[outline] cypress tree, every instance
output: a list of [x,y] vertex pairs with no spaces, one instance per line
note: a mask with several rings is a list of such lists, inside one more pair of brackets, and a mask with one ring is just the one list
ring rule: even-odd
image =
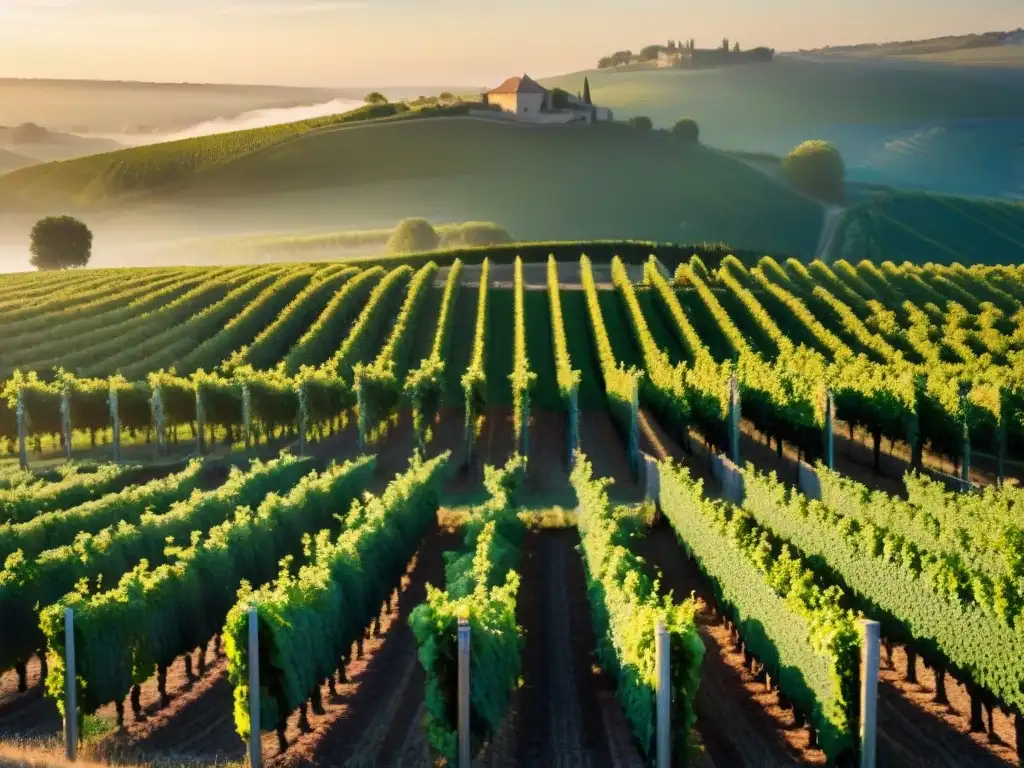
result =
[[591,97],[591,93],[589,83],[589,79],[585,76],[583,95],[583,100],[584,104],[588,105],[592,105]]

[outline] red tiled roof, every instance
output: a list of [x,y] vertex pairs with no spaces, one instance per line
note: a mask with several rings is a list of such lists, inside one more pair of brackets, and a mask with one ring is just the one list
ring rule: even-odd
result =
[[491,94],[539,93],[547,93],[546,89],[527,75],[525,74],[520,77],[510,77],[500,85],[487,93]]

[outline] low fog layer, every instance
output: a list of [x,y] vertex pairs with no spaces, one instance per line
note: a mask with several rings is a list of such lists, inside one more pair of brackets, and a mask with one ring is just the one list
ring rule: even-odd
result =
[[362,106],[364,102],[347,99],[335,99],[330,101],[316,104],[295,107],[262,109],[245,112],[231,118],[217,118],[201,122],[179,130],[163,132],[88,133],[79,135],[111,139],[127,146],[138,146],[198,137],[202,136],[263,127],[311,119],[348,112]]

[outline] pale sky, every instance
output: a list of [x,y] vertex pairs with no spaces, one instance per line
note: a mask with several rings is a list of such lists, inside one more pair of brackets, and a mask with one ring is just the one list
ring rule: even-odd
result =
[[675,38],[695,38],[699,45],[716,46],[725,36],[747,47],[762,45],[782,50],[1017,28],[1024,23],[1023,0],[618,0],[254,0],[0,0],[0,77],[23,77],[285,84],[329,86],[466,84],[484,86],[525,70],[538,78],[591,67],[602,54]]

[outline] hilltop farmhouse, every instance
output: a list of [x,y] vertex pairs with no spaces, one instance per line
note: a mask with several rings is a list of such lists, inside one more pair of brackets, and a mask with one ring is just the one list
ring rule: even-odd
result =
[[556,104],[555,92],[548,90],[527,75],[509,78],[495,88],[484,93],[484,100],[489,106],[499,108],[503,116],[522,122],[550,124],[563,124],[575,122],[590,122],[609,121],[613,119],[611,109],[585,103],[582,99],[563,93]]

